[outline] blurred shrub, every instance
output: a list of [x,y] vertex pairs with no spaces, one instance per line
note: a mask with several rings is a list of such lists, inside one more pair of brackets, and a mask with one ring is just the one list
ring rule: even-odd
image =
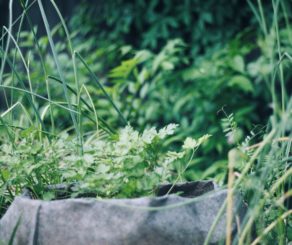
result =
[[[256,20],[246,2],[222,0],[217,1],[211,0],[204,1],[196,0],[171,1],[163,0],[152,0],[148,1],[144,0],[133,1],[127,0],[117,0],[113,1],[102,1],[91,3],[85,0],[83,5],[79,6],[71,22],[71,24],[74,29],[82,25],[81,34],[86,35],[95,35],[99,43],[103,40],[112,41],[116,43],[130,44],[139,49],[145,48],[157,51],[166,44],[169,39],[181,38],[189,45],[191,54],[193,56],[199,53],[205,53],[212,50],[217,50],[235,35],[246,27],[254,24]],[[267,11],[266,19],[270,20],[272,11]],[[265,4],[265,9],[271,10],[271,3]]]
[[[113,85],[114,97],[118,100],[125,115],[134,126],[147,127],[147,125],[158,125],[173,122],[180,124],[180,134],[171,140],[179,141],[188,135],[196,137],[201,134],[208,133],[213,135],[212,139],[203,147],[202,169],[206,168],[206,164],[220,159],[220,155],[226,156],[229,149],[239,143],[246,134],[267,120],[272,111],[270,104],[273,95],[271,80],[275,68],[270,62],[271,57],[275,58],[277,54],[273,51],[276,44],[276,38],[272,30],[267,40],[260,37],[254,42],[249,38],[255,34],[247,30],[241,33],[223,48],[213,53],[209,59],[202,58],[191,64],[188,56],[185,55],[186,44],[179,39],[172,40],[157,54],[145,50],[136,52],[134,50],[132,58],[124,60],[121,64],[110,72],[109,79]],[[220,120],[228,115],[226,113],[234,112],[234,119],[238,124],[237,134],[230,136],[226,140]],[[285,62],[284,67],[287,76],[284,82],[288,85],[290,77],[289,66],[285,67]],[[285,43],[287,39],[282,38],[282,49],[288,52],[291,47]],[[202,175],[197,166],[192,175],[192,179]],[[288,29],[282,29],[281,36],[287,35]]]

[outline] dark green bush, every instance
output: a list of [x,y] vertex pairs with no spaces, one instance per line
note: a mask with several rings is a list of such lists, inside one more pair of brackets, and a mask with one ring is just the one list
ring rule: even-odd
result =
[[[223,0],[216,1],[212,0],[203,1],[197,0],[170,1],[164,0],[152,0],[148,1],[144,0],[133,1],[125,0],[117,0],[113,1],[100,1],[97,3],[84,2],[77,10],[75,15],[71,21],[72,27],[82,26],[81,32],[83,35],[92,34],[96,36],[99,41],[103,40],[112,41],[116,43],[129,44],[133,45],[137,49],[145,48],[157,51],[166,44],[167,40],[178,38],[182,39],[189,45],[191,57],[195,57],[198,53],[206,53],[212,50],[217,50],[221,47],[243,29],[256,23],[256,20],[252,13],[250,8],[246,2],[231,0],[233,1]],[[268,21],[272,17],[271,4],[265,4],[265,7]]]

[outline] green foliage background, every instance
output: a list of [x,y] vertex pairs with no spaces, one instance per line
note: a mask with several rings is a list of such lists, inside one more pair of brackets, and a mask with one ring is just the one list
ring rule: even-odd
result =
[[[195,171],[190,174],[189,179],[200,178],[206,167],[218,161],[219,167],[226,160],[227,151],[239,142],[244,139],[244,135],[253,130],[260,132],[272,111],[272,107],[268,105],[272,100],[272,93],[270,81],[273,71],[271,61],[277,57],[275,30],[273,28],[273,12],[271,3],[265,3],[263,11],[268,29],[266,34],[259,31],[258,16],[253,14],[251,6],[246,2],[221,0],[215,3],[211,1],[140,1],[115,1],[94,6],[84,4],[80,15],[75,15],[71,22],[72,26],[83,25],[80,37],[85,37],[91,33],[95,33],[97,46],[109,41],[120,45],[116,56],[119,63],[116,67],[105,67],[111,70],[104,75],[104,84],[108,85],[111,92],[126,118],[135,126],[143,128],[153,125],[160,126],[173,122],[180,124],[179,134],[171,142],[181,141],[185,137],[189,135],[197,137],[205,133],[213,134],[213,139],[202,149],[201,158],[197,160]],[[287,3],[283,1],[279,7],[281,45],[283,52],[291,53],[291,32],[285,23],[285,15],[290,16],[289,8],[284,8]],[[226,140],[220,120],[226,116],[222,109],[228,113],[234,113],[234,118],[238,123],[239,129],[235,139]],[[291,78],[288,62],[285,68],[286,84]],[[101,18],[91,18],[98,13]],[[103,115],[107,117],[108,109]]]
[[[271,4],[265,4],[263,9],[267,26],[271,26],[266,33],[259,31],[261,26],[248,3],[220,0],[220,4],[213,1],[179,1],[175,2],[163,1],[105,1],[96,5],[85,2],[77,8],[76,14],[68,21],[71,32],[71,40],[75,49],[84,57],[89,66],[129,123],[136,128],[145,129],[153,126],[162,127],[170,123],[180,124],[177,135],[164,143],[175,149],[187,136],[198,137],[206,133],[213,134],[212,140],[205,144],[186,175],[189,180],[210,177],[216,177],[218,181],[224,182],[228,151],[235,146],[252,130],[260,135],[273,109],[270,103],[274,97],[270,79],[273,75],[273,65],[271,61],[277,58],[275,30],[273,26],[273,13]],[[30,61],[30,72],[31,86],[36,94],[45,96],[49,95],[51,100],[60,101],[66,104],[60,78],[49,50],[49,41],[47,35],[38,39],[39,51],[35,43],[35,38],[32,32],[21,32],[18,39],[18,44],[21,49],[30,51],[24,53],[25,59]],[[88,101],[88,92],[92,99],[98,117],[113,129],[125,125],[82,63],[78,60],[75,65],[78,72],[79,87],[86,86],[87,94],[84,90],[79,94],[84,101]],[[67,83],[72,89],[68,92],[71,101],[78,102],[76,85],[74,81],[74,71],[68,42],[56,41],[56,51]],[[279,6],[280,39],[283,52],[291,53],[291,32],[287,23],[290,13],[284,0]],[[45,125],[55,131],[66,128],[71,125],[70,115],[59,106],[44,117]],[[234,119],[238,124],[237,134],[226,138],[221,120],[229,113],[234,113]],[[66,36],[60,24],[51,31],[57,40],[63,40]],[[80,119],[85,132],[92,130],[92,117],[87,116]],[[292,79],[288,62],[284,63],[285,83]],[[40,109],[48,111],[46,101],[38,101]],[[209,165],[213,168],[211,176],[204,174]],[[7,76],[5,83],[13,83],[15,77]],[[47,86],[40,86],[39,79],[47,80]],[[23,96],[22,92],[14,91],[14,98]],[[40,54],[43,58],[43,65],[39,60]],[[88,109],[78,108],[89,114]],[[280,90],[277,86],[275,93],[279,94]],[[16,54],[12,50],[11,59]],[[275,110],[280,112],[279,104]],[[287,91],[286,100],[291,91]],[[26,73],[20,75],[25,79]]]

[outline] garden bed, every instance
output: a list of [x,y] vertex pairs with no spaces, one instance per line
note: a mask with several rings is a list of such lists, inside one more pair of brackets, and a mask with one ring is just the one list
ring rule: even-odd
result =
[[[159,197],[145,197],[130,199],[107,199],[85,198],[67,198],[60,200],[45,201],[32,199],[30,191],[16,198],[0,222],[0,236],[4,241],[8,241],[16,230],[13,244],[40,244],[44,245],[55,244],[140,244],[203,244],[227,196],[227,190],[215,188],[214,182],[209,181],[180,184],[174,186],[166,185],[159,187],[157,191]],[[210,237],[210,243],[212,244],[224,241],[226,232],[226,215],[221,215]],[[236,217],[232,225],[233,233],[236,233],[237,227],[235,220],[241,221],[246,211],[240,195],[235,195],[233,211]],[[60,185],[55,189],[60,198],[64,198],[64,193],[68,193],[71,187]]]

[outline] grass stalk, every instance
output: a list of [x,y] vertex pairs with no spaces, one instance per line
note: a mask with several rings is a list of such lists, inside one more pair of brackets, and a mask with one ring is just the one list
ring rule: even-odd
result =
[[72,107],[68,94],[65,79],[61,66],[58,59],[56,49],[53,40],[51,32],[47,18],[41,0],[38,0],[38,3],[41,14],[45,27],[49,41],[55,64],[56,64],[57,70],[63,84],[63,89],[65,98],[68,104],[70,114],[74,127],[75,130],[78,134],[78,129],[76,120],[75,116],[72,111]]
[[284,221],[283,220],[291,215],[292,215],[292,210],[288,210],[279,217],[278,216],[277,220],[273,221],[269,226],[265,228],[261,235],[256,238],[251,244],[251,245],[255,245],[259,243],[265,235],[266,236],[280,221]]
[[[43,97],[41,96],[37,96],[36,94],[29,94],[32,92],[28,92],[25,87],[25,85],[20,76],[13,66],[13,65],[8,57],[6,58],[7,62],[12,70],[13,73],[15,74],[18,81],[22,88],[23,89],[19,89],[14,87],[3,85],[0,84],[1,87],[6,88],[4,87],[8,88],[17,89],[17,90],[25,92],[25,96],[29,103],[32,107],[38,121],[44,130],[45,128],[45,126],[36,107],[31,98],[32,95],[33,95],[36,97]],[[4,56],[4,52],[1,47],[0,50],[0,58],[2,55],[2,57]]]
[[[63,28],[65,32],[68,43],[69,49],[69,54],[70,52],[73,67],[75,84],[76,86],[77,94],[80,94],[80,85],[78,79],[77,72],[76,61],[75,52],[73,51],[73,47],[71,39],[68,28],[62,15],[54,0],[50,0],[61,22]],[[83,154],[83,149],[82,144],[83,146],[82,126],[82,118],[81,107],[78,95],[76,98],[77,99],[76,103],[78,106],[78,110],[77,121],[76,123],[78,128],[77,132],[77,136],[78,140],[80,146],[79,151],[80,154]]]
[[247,223],[244,227],[242,232],[240,235],[238,245],[245,245],[244,240],[251,229],[252,225],[258,214],[262,209],[267,199],[271,198],[276,191],[283,183],[286,180],[292,175],[292,168],[289,169],[289,170],[285,172],[285,174],[280,177],[273,185],[270,190],[270,192],[265,195],[265,198],[260,201],[253,211],[252,215],[249,219]]
[[234,175],[234,161],[229,159],[228,166],[228,186],[227,191],[228,189],[227,196],[227,203],[226,218],[227,222],[226,227],[226,245],[231,245],[232,243],[232,231],[233,213],[233,204],[234,206],[233,197],[233,193]]
[[[33,96],[41,99],[61,108],[72,113],[73,113],[77,114],[78,112],[77,111],[67,107],[60,105],[62,104],[54,101],[51,101],[47,98],[38,94],[29,91],[25,89],[17,88],[19,87],[14,87],[6,85],[0,85],[0,87],[8,89],[16,90],[22,92],[26,95],[26,94],[33,95]],[[41,117],[38,111],[39,120],[42,122]]]
[[[33,26],[29,13],[28,13],[30,5],[27,6],[27,3],[25,4],[24,5],[22,0],[21,3],[23,9],[23,13],[26,17],[30,29],[33,35],[33,39],[36,49],[39,59],[40,57],[40,62],[42,70],[44,74],[44,77],[46,85],[46,89],[49,101],[51,101],[52,98],[51,97],[50,89],[48,83],[47,76],[48,76],[42,52],[39,44],[35,30],[34,30]],[[55,127],[53,115],[53,111],[52,106],[49,106],[50,110],[50,115],[51,127],[53,134],[55,130]]]
[[[7,37],[7,38],[5,50],[6,51],[2,52],[2,60],[0,70],[0,84],[3,83],[3,75],[6,62],[8,52],[10,44],[10,36]],[[9,0],[9,23],[8,27],[10,34],[12,30],[12,28],[13,11],[12,10],[13,0]],[[7,108],[8,107],[9,107],[8,99],[7,98],[6,91],[4,91],[4,96]]]
[[[275,23],[274,26],[276,34],[276,38],[277,50],[279,60],[281,60],[282,55],[281,48],[279,33],[278,20],[278,15],[279,1],[272,0]],[[286,101],[285,86],[284,75],[282,62],[280,62],[279,67],[279,76],[281,87],[281,104],[282,114],[284,113],[285,109],[285,99]]]
[[103,93],[114,108],[116,110],[124,125],[126,125],[128,124],[126,120],[119,109],[118,108],[115,104],[110,96],[106,91],[103,86],[99,81],[96,75],[92,71],[85,60],[83,58],[76,50],[75,53],[76,55],[88,71],[93,80],[94,80]]

